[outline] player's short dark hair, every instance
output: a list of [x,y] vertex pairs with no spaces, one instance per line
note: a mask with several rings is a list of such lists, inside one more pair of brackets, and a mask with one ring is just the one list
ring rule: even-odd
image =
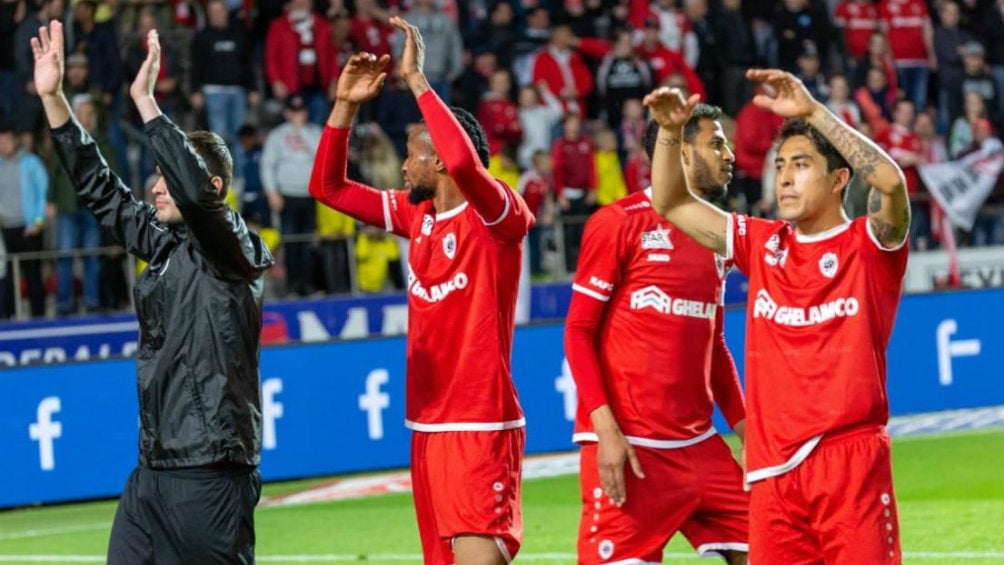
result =
[[6,122],[0,122],[0,135],[4,135],[7,134],[16,136],[17,132],[15,128],[10,124]]
[[233,160],[225,142],[220,136],[210,131],[198,130],[187,134],[188,141],[203,160],[211,176],[219,176],[223,182],[223,186],[220,192],[220,199],[225,198],[232,182],[233,174]]
[[840,168],[847,168],[853,175],[853,170],[849,163],[825,137],[804,119],[788,119],[783,125],[777,140],[777,148],[793,136],[804,136],[808,138],[816,150],[825,158],[828,173]]
[[[720,120],[722,115],[721,108],[707,104],[700,103],[695,106],[691,117],[684,126],[683,139],[688,144],[692,143],[700,127],[700,121],[706,119],[714,121]],[[650,161],[652,161],[657,137],[658,137],[659,125],[652,119],[647,126],[643,141],[645,149]]]
[[465,132],[472,143],[483,166],[487,167],[489,163],[489,151],[486,134],[481,126],[470,112],[460,107],[452,106],[449,108]]

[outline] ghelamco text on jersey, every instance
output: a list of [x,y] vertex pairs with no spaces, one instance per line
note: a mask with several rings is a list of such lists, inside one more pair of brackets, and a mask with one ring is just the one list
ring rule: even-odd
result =
[[790,326],[808,326],[827,322],[839,317],[851,317],[857,315],[860,309],[858,300],[854,297],[840,298],[818,305],[813,305],[806,308],[787,306],[779,306],[764,289],[758,291],[754,305],[754,318],[765,318],[778,324]]

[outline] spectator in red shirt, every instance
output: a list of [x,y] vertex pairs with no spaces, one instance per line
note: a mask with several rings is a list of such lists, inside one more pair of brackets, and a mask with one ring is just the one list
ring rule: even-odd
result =
[[583,134],[581,120],[577,114],[568,113],[562,121],[563,135],[554,142],[552,149],[553,176],[556,196],[562,214],[566,266],[568,273],[575,270],[584,222],[595,208],[596,198],[595,152],[592,140]]
[[911,209],[910,242],[912,248],[922,250],[928,248],[931,236],[930,227],[930,203],[926,192],[922,191],[917,166],[924,162],[922,142],[913,132],[916,113],[912,101],[904,99],[897,102],[894,107],[892,124],[883,133],[874,136],[875,142],[885,149],[902,170],[906,180]]
[[537,53],[532,65],[532,82],[537,83],[541,81],[546,82],[551,92],[564,102],[566,112],[573,112],[581,116],[586,115],[586,101],[594,87],[593,74],[581,56],[573,48],[577,39],[568,25],[559,25],[552,29],[549,43]]
[[927,101],[927,90],[930,72],[938,70],[933,45],[933,28],[925,0],[882,0],[877,7],[880,28],[887,34],[893,57],[900,76],[901,86],[906,95],[914,104],[915,108],[925,108]]
[[553,196],[552,157],[547,151],[537,150],[532,157],[532,167],[521,175],[518,185],[518,191],[523,196],[528,208],[536,219],[536,223],[530,230],[528,234],[527,246],[529,251],[531,274],[536,275],[543,274],[541,245],[546,235],[553,231]]
[[842,33],[845,55],[850,58],[851,63],[866,56],[868,48],[868,44],[871,34],[878,29],[878,20],[877,11],[874,4],[871,0],[841,0],[836,6],[834,16],[834,23]]
[[[388,23],[388,14],[379,5],[376,0],[356,0],[355,5],[356,10],[351,22],[351,38],[358,51],[367,52],[379,57],[386,54],[391,55],[390,37],[394,30]],[[387,70],[389,76],[393,71],[389,66]]]
[[653,73],[656,84],[664,85],[667,78],[674,73],[680,73],[685,77],[687,85],[687,91],[693,94],[700,94],[703,100],[706,96],[704,85],[692,67],[688,65],[680,55],[664,46],[660,41],[659,34],[660,24],[657,18],[648,18],[645,22],[642,41],[636,48],[638,55],[647,62]]
[[512,81],[509,72],[505,69],[499,69],[491,74],[489,81],[489,89],[484,95],[477,109],[477,118],[486,132],[490,155],[496,155],[504,144],[508,143],[517,146],[522,138],[522,127],[520,123],[518,107],[511,98]]
[[[744,105],[737,116],[735,140],[735,166],[737,174],[732,184],[737,195],[742,195],[745,200],[745,207],[751,215],[761,214],[770,208],[770,203],[763,202],[761,181],[763,174],[763,163],[783,123],[783,119],[772,112],[755,105],[751,100]],[[758,86],[754,94],[762,93],[762,88]]]
[[298,95],[306,102],[311,122],[320,124],[326,117],[328,100],[333,97],[333,90],[337,73],[335,56],[331,44],[330,28],[327,20],[313,13],[311,0],[290,0],[285,15],[272,21],[267,34],[265,48],[265,73],[276,99],[285,100],[292,95]]

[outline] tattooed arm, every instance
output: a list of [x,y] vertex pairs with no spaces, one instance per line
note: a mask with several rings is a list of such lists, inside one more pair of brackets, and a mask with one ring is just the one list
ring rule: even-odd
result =
[[855,130],[833,114],[822,105],[817,103],[817,108],[808,119],[809,123],[823,134],[849,163],[855,172],[871,187],[868,202],[869,223],[873,234],[883,247],[890,249],[898,247],[905,241],[910,226],[910,207],[905,179],[902,171],[892,158],[872,141]]
[[696,94],[686,101],[679,90],[662,87],[649,94],[644,100],[644,104],[650,108],[654,119],[660,126],[652,158],[652,203],[654,210],[701,245],[725,257],[728,216],[716,207],[697,197],[689,190],[682,160],[681,147],[683,140],[683,129],[699,98]]
[[870,227],[873,234],[883,247],[888,249],[898,247],[905,240],[910,221],[910,212],[905,180],[902,171],[892,158],[869,139],[855,130],[829,111],[823,104],[813,99],[800,80],[790,73],[778,70],[749,70],[746,76],[752,80],[767,84],[774,92],[770,94],[759,94],[754,97],[754,103],[787,118],[804,118],[827,139],[848,162],[856,174],[872,187],[868,207]]

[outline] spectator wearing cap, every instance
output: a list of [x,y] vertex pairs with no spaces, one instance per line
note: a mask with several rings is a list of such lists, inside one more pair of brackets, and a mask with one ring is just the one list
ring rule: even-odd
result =
[[260,101],[259,96],[254,87],[254,73],[249,39],[242,27],[230,20],[226,0],[211,0],[206,4],[207,26],[196,33],[191,44],[190,86],[192,107],[197,110],[205,109],[209,128],[221,136],[231,149],[236,166],[235,170],[240,171],[242,160],[240,146],[237,142],[237,133],[245,121],[248,105],[257,106]]
[[967,31],[959,27],[960,13],[958,4],[951,0],[946,0],[939,9],[940,23],[934,31],[934,48],[938,65],[938,121],[940,131],[947,131],[952,120],[960,115],[962,110],[961,83],[963,76],[963,65],[961,47],[973,41],[972,35]]
[[65,6],[63,0],[42,0],[38,5],[38,11],[33,15],[25,18],[18,26],[14,36],[14,47],[13,51],[16,74],[15,78],[18,94],[14,116],[14,124],[18,130],[27,135],[22,135],[22,144],[31,138],[31,134],[43,125],[41,121],[42,112],[41,103],[34,86],[34,59],[30,45],[30,39],[37,36],[39,27],[48,25],[52,19],[62,19]]
[[933,27],[925,0],[881,0],[878,4],[879,28],[886,33],[900,79],[900,86],[916,108],[925,108],[927,103],[927,91],[930,72],[937,70],[937,61],[933,46]]
[[276,99],[285,100],[292,95],[298,95],[307,105],[310,121],[321,124],[326,116],[328,100],[332,98],[337,71],[334,52],[330,43],[330,31],[328,21],[313,12],[312,0],[289,0],[284,16],[276,19],[271,23],[266,37],[265,52],[265,75]]
[[829,96],[829,88],[825,77],[821,71],[821,64],[819,55],[815,43],[811,41],[806,41],[801,52],[798,57],[797,63],[798,69],[796,75],[803,83],[815,100],[826,100]]
[[1002,117],[998,114],[1000,93],[994,80],[985,62],[985,50],[982,44],[976,41],[971,41],[959,47],[963,61],[963,76],[960,88],[962,96],[972,93],[981,97],[985,104],[988,116],[993,123],[997,121]]
[[669,77],[677,73],[682,74],[686,80],[688,93],[699,94],[702,99],[706,99],[706,92],[703,83],[692,67],[688,65],[678,53],[674,52],[661,43],[659,36],[660,24],[657,18],[647,18],[642,33],[642,41],[636,48],[638,55],[647,62],[653,73],[656,85],[664,85]]
[[261,174],[262,184],[272,210],[280,214],[280,230],[284,237],[297,236],[299,240],[284,242],[285,263],[287,278],[287,291],[303,296],[313,293],[310,243],[302,238],[312,235],[316,227],[315,203],[309,192],[309,181],[322,131],[320,127],[309,122],[306,101],[300,95],[292,95],[286,98],[284,114],[285,122],[270,132],[266,139],[261,160]]

